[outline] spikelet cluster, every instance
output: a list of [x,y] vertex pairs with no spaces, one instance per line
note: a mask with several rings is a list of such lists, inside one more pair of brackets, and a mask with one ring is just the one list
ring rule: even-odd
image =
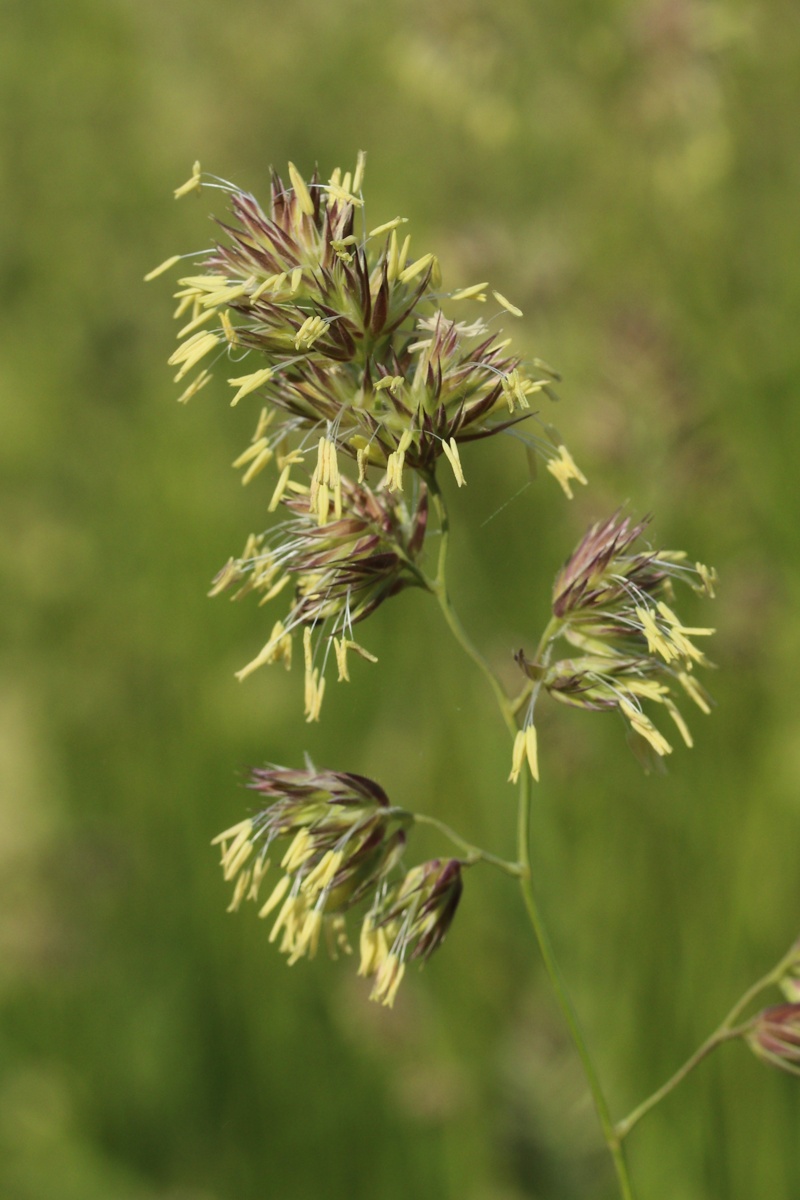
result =
[[[339,949],[350,954],[344,915],[364,900],[369,907],[361,922],[359,974],[373,979],[371,999],[392,1006],[408,960],[426,960],[443,941],[454,916],[462,890],[460,861],[431,861],[403,872],[401,863],[410,816],[392,807],[382,787],[361,775],[308,768],[301,771],[272,766],[252,770],[248,784],[266,803],[255,814],[224,831],[212,843],[220,846],[224,877],[235,886],[228,911],[237,911],[245,899],[258,903],[260,918],[273,917],[270,938],[293,964],[303,957],[313,958],[323,937],[334,957]],[[261,891],[277,843],[281,876],[264,899]]]
[[258,655],[237,673],[241,680],[265,663],[281,661],[291,666],[293,637],[302,630],[305,670],[305,705],[307,721],[318,720],[324,694],[326,665],[335,659],[339,680],[349,680],[348,655],[350,651],[374,663],[374,657],[354,639],[353,627],[367,618],[384,601],[405,588],[419,583],[418,563],[424,542],[428,511],[425,484],[418,486],[414,506],[382,484],[373,491],[368,485],[337,477],[335,500],[321,509],[312,478],[310,485],[297,484],[280,502],[288,517],[264,533],[250,536],[240,557],[230,559],[215,578],[210,595],[232,589],[234,599],[255,592],[262,604],[287,594],[290,598],[288,613],[274,624],[270,637]]
[[[181,277],[177,291],[180,345],[171,358],[178,382],[189,380],[180,398],[187,401],[208,383],[220,363],[247,361],[252,369],[228,375],[234,406],[252,392],[279,418],[273,437],[278,445],[289,435],[302,453],[326,432],[340,454],[385,471],[391,488],[402,489],[405,468],[429,473],[444,456],[461,485],[465,481],[458,448],[466,442],[496,434],[533,415],[532,398],[550,394],[555,373],[538,359],[526,366],[482,321],[464,322],[444,314],[441,303],[487,302],[487,283],[443,293],[437,256],[428,252],[414,256],[401,216],[368,230],[362,188],[365,156],[361,154],[354,174],[337,169],[326,183],[315,172],[307,182],[291,163],[287,183],[273,171],[268,212],[250,195],[197,169],[178,195],[210,186],[229,194],[230,220],[218,222],[223,236],[210,250],[199,252],[199,270]],[[553,428],[540,423],[541,434],[530,439],[564,489],[583,478]],[[522,312],[498,292],[491,293],[498,309],[517,317]],[[151,279],[182,260],[175,255],[149,275]]]
[[[715,573],[701,564],[690,564],[683,552],[652,549],[641,544],[648,520],[635,522],[618,514],[591,527],[557,576],[553,587],[551,631],[535,662],[528,659],[522,649],[516,656],[517,663],[532,683],[530,703],[515,748],[512,778],[517,778],[526,752],[535,777],[535,732],[531,734],[535,701],[542,690],[563,703],[588,710],[620,712],[629,726],[633,748],[664,758],[673,747],[646,710],[659,705],[669,716],[688,747],[693,739],[676,701],[682,694],[708,714],[712,700],[696,677],[696,668],[711,665],[694,639],[710,636],[714,629],[685,626],[673,609],[675,584],[685,584],[701,594],[713,596]],[[566,642],[573,652],[567,657],[557,658],[558,649]]]

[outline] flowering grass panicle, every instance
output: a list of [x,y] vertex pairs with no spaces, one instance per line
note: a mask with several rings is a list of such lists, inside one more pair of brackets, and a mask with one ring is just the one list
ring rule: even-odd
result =
[[[531,842],[531,777],[540,778],[535,706],[543,693],[573,707],[622,715],[632,747],[647,766],[658,764],[673,748],[651,714],[665,711],[688,747],[693,740],[677,701],[686,696],[706,714],[712,702],[696,674],[711,665],[699,643],[715,631],[685,623],[674,608],[679,584],[713,597],[716,573],[679,551],[655,549],[644,540],[648,524],[617,513],[591,527],[555,577],[548,623],[530,659],[523,649],[514,656],[525,680],[514,697],[466,632],[451,604],[447,574],[450,516],[438,472],[443,467],[463,487],[462,447],[510,431],[541,458],[568,498],[586,479],[558,433],[533,407],[559,377],[539,359],[522,360],[492,325],[496,317],[523,315],[503,294],[491,292],[497,308],[486,321],[462,318],[459,305],[488,303],[486,282],[445,293],[435,254],[414,255],[400,215],[370,229],[362,190],[365,156],[360,153],[354,173],[304,176],[290,162],[286,181],[272,171],[269,206],[196,166],[176,197],[215,187],[229,195],[230,219],[219,222],[219,239],[178,282],[179,347],[170,358],[184,403],[207,387],[221,361],[235,407],[252,395],[260,408],[251,442],[233,463],[245,484],[270,478],[266,510],[279,515],[219,571],[210,592],[285,604],[262,650],[237,673],[242,680],[264,663],[291,663],[296,635],[302,630],[306,720],[319,719],[329,662],[348,680],[348,653],[376,661],[354,638],[354,629],[390,597],[414,585],[434,599],[452,635],[490,684],[513,745],[510,780],[519,781],[514,862],[469,842],[437,817],[393,807],[380,785],[357,773],[269,766],[252,770],[246,784],[259,800],[252,814],[217,836],[224,879],[233,886],[229,912],[252,900],[289,964],[314,956],[324,938],[332,955],[351,952],[345,920],[359,919],[359,975],[371,981],[370,999],[391,1008],[410,961],[426,962],[445,940],[461,900],[464,868],[484,862],[517,881],[543,960],[582,1064],[623,1198],[634,1194],[622,1142],[635,1125],[715,1048],[743,1038],[760,1059],[800,1076],[800,951],[797,943],[762,980],[747,990],[718,1028],[666,1083],[615,1124],[555,956],[536,896]],[[464,855],[408,865],[404,858],[412,825],[433,827]],[[756,996],[778,984],[787,1000],[740,1022]],[[435,574],[428,570],[423,552],[433,536],[437,547]],[[274,857],[278,875],[266,897],[261,892]],[[146,277],[152,279],[182,260],[175,255]],[[428,532],[429,497],[436,527]]]
[[[531,682],[531,697],[523,728],[516,742],[512,778],[517,778],[524,756],[523,739],[530,741],[534,705],[541,689],[564,703],[589,710],[616,710],[628,721],[634,750],[651,751],[660,758],[672,752],[672,746],[645,711],[645,704],[661,705],[671,718],[687,747],[692,745],[691,733],[676,703],[676,695],[686,695],[705,713],[710,712],[710,698],[695,676],[695,668],[711,665],[692,639],[712,635],[714,629],[685,626],[672,608],[676,583],[684,583],[700,593],[712,596],[716,573],[701,564],[690,565],[684,552],[635,547],[641,541],[649,520],[635,522],[618,514],[591,527],[556,577],[552,599],[552,618],[535,659],[531,662],[522,650],[516,655],[517,663]],[[562,639],[579,653],[552,662],[554,649]]]

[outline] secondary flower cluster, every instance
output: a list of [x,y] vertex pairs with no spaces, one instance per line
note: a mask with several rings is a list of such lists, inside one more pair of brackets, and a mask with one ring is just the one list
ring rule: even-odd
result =
[[[349,679],[347,657],[350,650],[371,661],[376,660],[353,639],[353,626],[363,620],[391,595],[420,582],[418,563],[427,525],[427,494],[424,484],[420,485],[413,508],[383,485],[372,491],[369,486],[340,477],[337,472],[313,477],[310,486],[297,484],[281,502],[291,515],[267,533],[250,536],[239,559],[230,559],[215,579],[210,595],[235,587],[235,598],[256,591],[266,603],[292,584],[292,602],[286,618],[276,622],[266,646],[237,675],[242,679],[263,664],[281,660],[290,667],[293,635],[302,627],[306,668],[305,707],[307,721],[318,719],[325,686],[325,668],[333,646],[340,680]],[[321,439],[319,458],[334,454],[331,444]],[[320,483],[320,477],[332,479],[333,497],[327,483]]]
[[280,949],[292,964],[304,956],[314,957],[323,933],[333,955],[338,948],[350,953],[343,914],[369,897],[369,908],[361,923],[359,974],[373,980],[370,999],[392,1006],[408,960],[426,960],[442,942],[452,922],[462,890],[461,861],[429,861],[398,876],[411,815],[393,808],[380,785],[358,774],[308,769],[301,771],[274,766],[252,770],[248,785],[267,802],[264,808],[216,837],[225,879],[235,884],[229,911],[236,911],[245,899],[261,902],[261,885],[270,867],[272,843],[282,842],[280,864],[283,874],[259,909],[262,919],[277,911],[269,941],[280,939]]
[[[688,696],[703,712],[710,712],[710,698],[695,676],[695,667],[711,665],[692,639],[713,634],[713,629],[685,627],[671,606],[676,582],[686,583],[696,591],[713,597],[715,573],[699,563],[691,566],[683,552],[637,547],[648,523],[616,515],[590,529],[557,576],[552,595],[552,619],[534,660],[529,660],[521,649],[515,658],[532,685],[524,725],[516,740],[511,778],[517,778],[526,754],[533,774],[537,777],[534,706],[541,688],[563,703],[590,710],[617,710],[628,722],[634,741],[664,757],[673,747],[643,709],[646,703],[661,705],[672,719],[685,743],[691,747],[692,737],[674,699],[678,693]],[[579,653],[552,662],[554,648],[562,638]]]

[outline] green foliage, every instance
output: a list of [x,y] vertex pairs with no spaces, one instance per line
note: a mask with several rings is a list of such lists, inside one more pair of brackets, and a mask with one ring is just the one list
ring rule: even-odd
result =
[[[365,668],[312,731],[297,722],[299,676],[265,671],[239,684],[232,674],[264,632],[258,609],[204,599],[212,576],[268,499],[228,468],[252,432],[252,415],[207,388],[183,409],[164,363],[173,348],[163,293],[139,280],[160,258],[207,237],[206,202],[170,200],[195,159],[261,193],[270,162],[326,171],[366,147],[371,224],[409,215],[417,242],[437,249],[452,287],[487,277],[526,312],[516,339],[565,375],[558,424],[593,485],[568,507],[528,479],[518,444],[497,439],[484,455],[462,453],[469,486],[456,493],[452,580],[468,629],[501,671],[545,624],[552,577],[585,527],[628,496],[633,512],[655,511],[654,537],[717,565],[715,714],[694,719],[695,750],[672,755],[667,776],[647,778],[621,751],[618,719],[542,706],[534,853],[545,910],[617,1115],[662,1081],[797,935],[799,545],[795,455],[800,374],[796,126],[800,16],[778,0],[754,6],[651,0],[629,5],[478,3],[303,3],[8,0],[0,56],[2,163],[0,434],[6,537],[2,568],[7,652],[0,677],[0,1193],[16,1200],[260,1200],[264,1197],[598,1198],[614,1191],[581,1080],[511,888],[484,872],[465,898],[448,942],[390,1014],[373,1006],[339,963],[284,967],[250,913],[230,917],[210,837],[239,818],[242,798],[232,764],[316,760],[378,779],[398,804],[428,810],[499,853],[512,853],[514,809],[505,733],[469,664],[456,660],[427,597],[408,592],[369,619],[380,668]],[[796,1083],[725,1047],[631,1137],[630,1154],[642,1200],[793,1199],[800,1193]]]

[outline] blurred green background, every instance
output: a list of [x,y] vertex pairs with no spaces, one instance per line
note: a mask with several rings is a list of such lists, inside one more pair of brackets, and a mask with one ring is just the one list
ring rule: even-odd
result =
[[[487,870],[472,872],[450,939],[422,975],[410,974],[393,1013],[370,1004],[350,962],[285,965],[251,910],[232,917],[209,838],[244,813],[241,768],[268,760],[296,765],[307,748],[319,764],[373,774],[399,804],[431,811],[500,853],[513,854],[514,817],[506,738],[486,690],[424,596],[409,593],[386,605],[361,632],[381,660],[330,696],[318,728],[301,722],[301,674],[265,669],[240,686],[232,675],[262,645],[273,614],[204,597],[211,575],[262,521],[269,480],[243,490],[229,464],[251,435],[255,402],[230,412],[220,382],[181,408],[165,361],[174,346],[169,285],[141,277],[167,255],[208,245],[211,194],[172,202],[193,161],[266,197],[269,164],[348,168],[366,148],[369,222],[409,216],[417,250],[436,250],[451,288],[487,279],[526,311],[514,331],[522,351],[554,362],[565,376],[557,422],[592,483],[569,505],[548,477],[529,487],[520,445],[501,439],[464,451],[469,487],[454,496],[454,594],[467,626],[501,671],[539,636],[553,574],[588,522],[627,502],[632,512],[654,511],[655,538],[719,567],[720,599],[688,607],[693,622],[716,624],[713,716],[692,715],[696,750],[675,750],[666,777],[644,777],[616,719],[549,708],[540,735],[543,783],[536,794],[534,855],[545,911],[617,1116],[660,1083],[713,1027],[743,989],[781,955],[800,930],[799,584],[800,312],[800,9],[788,1],[629,0],[625,2],[262,0],[4,0],[0,14],[0,246],[4,633],[0,718],[0,1195],[11,1200],[227,1200],[373,1198],[602,1200],[616,1194],[589,1102],[512,885]],[[630,1159],[642,1200],[795,1200],[800,1193],[800,1086],[733,1046],[724,1048],[630,1137]]]

